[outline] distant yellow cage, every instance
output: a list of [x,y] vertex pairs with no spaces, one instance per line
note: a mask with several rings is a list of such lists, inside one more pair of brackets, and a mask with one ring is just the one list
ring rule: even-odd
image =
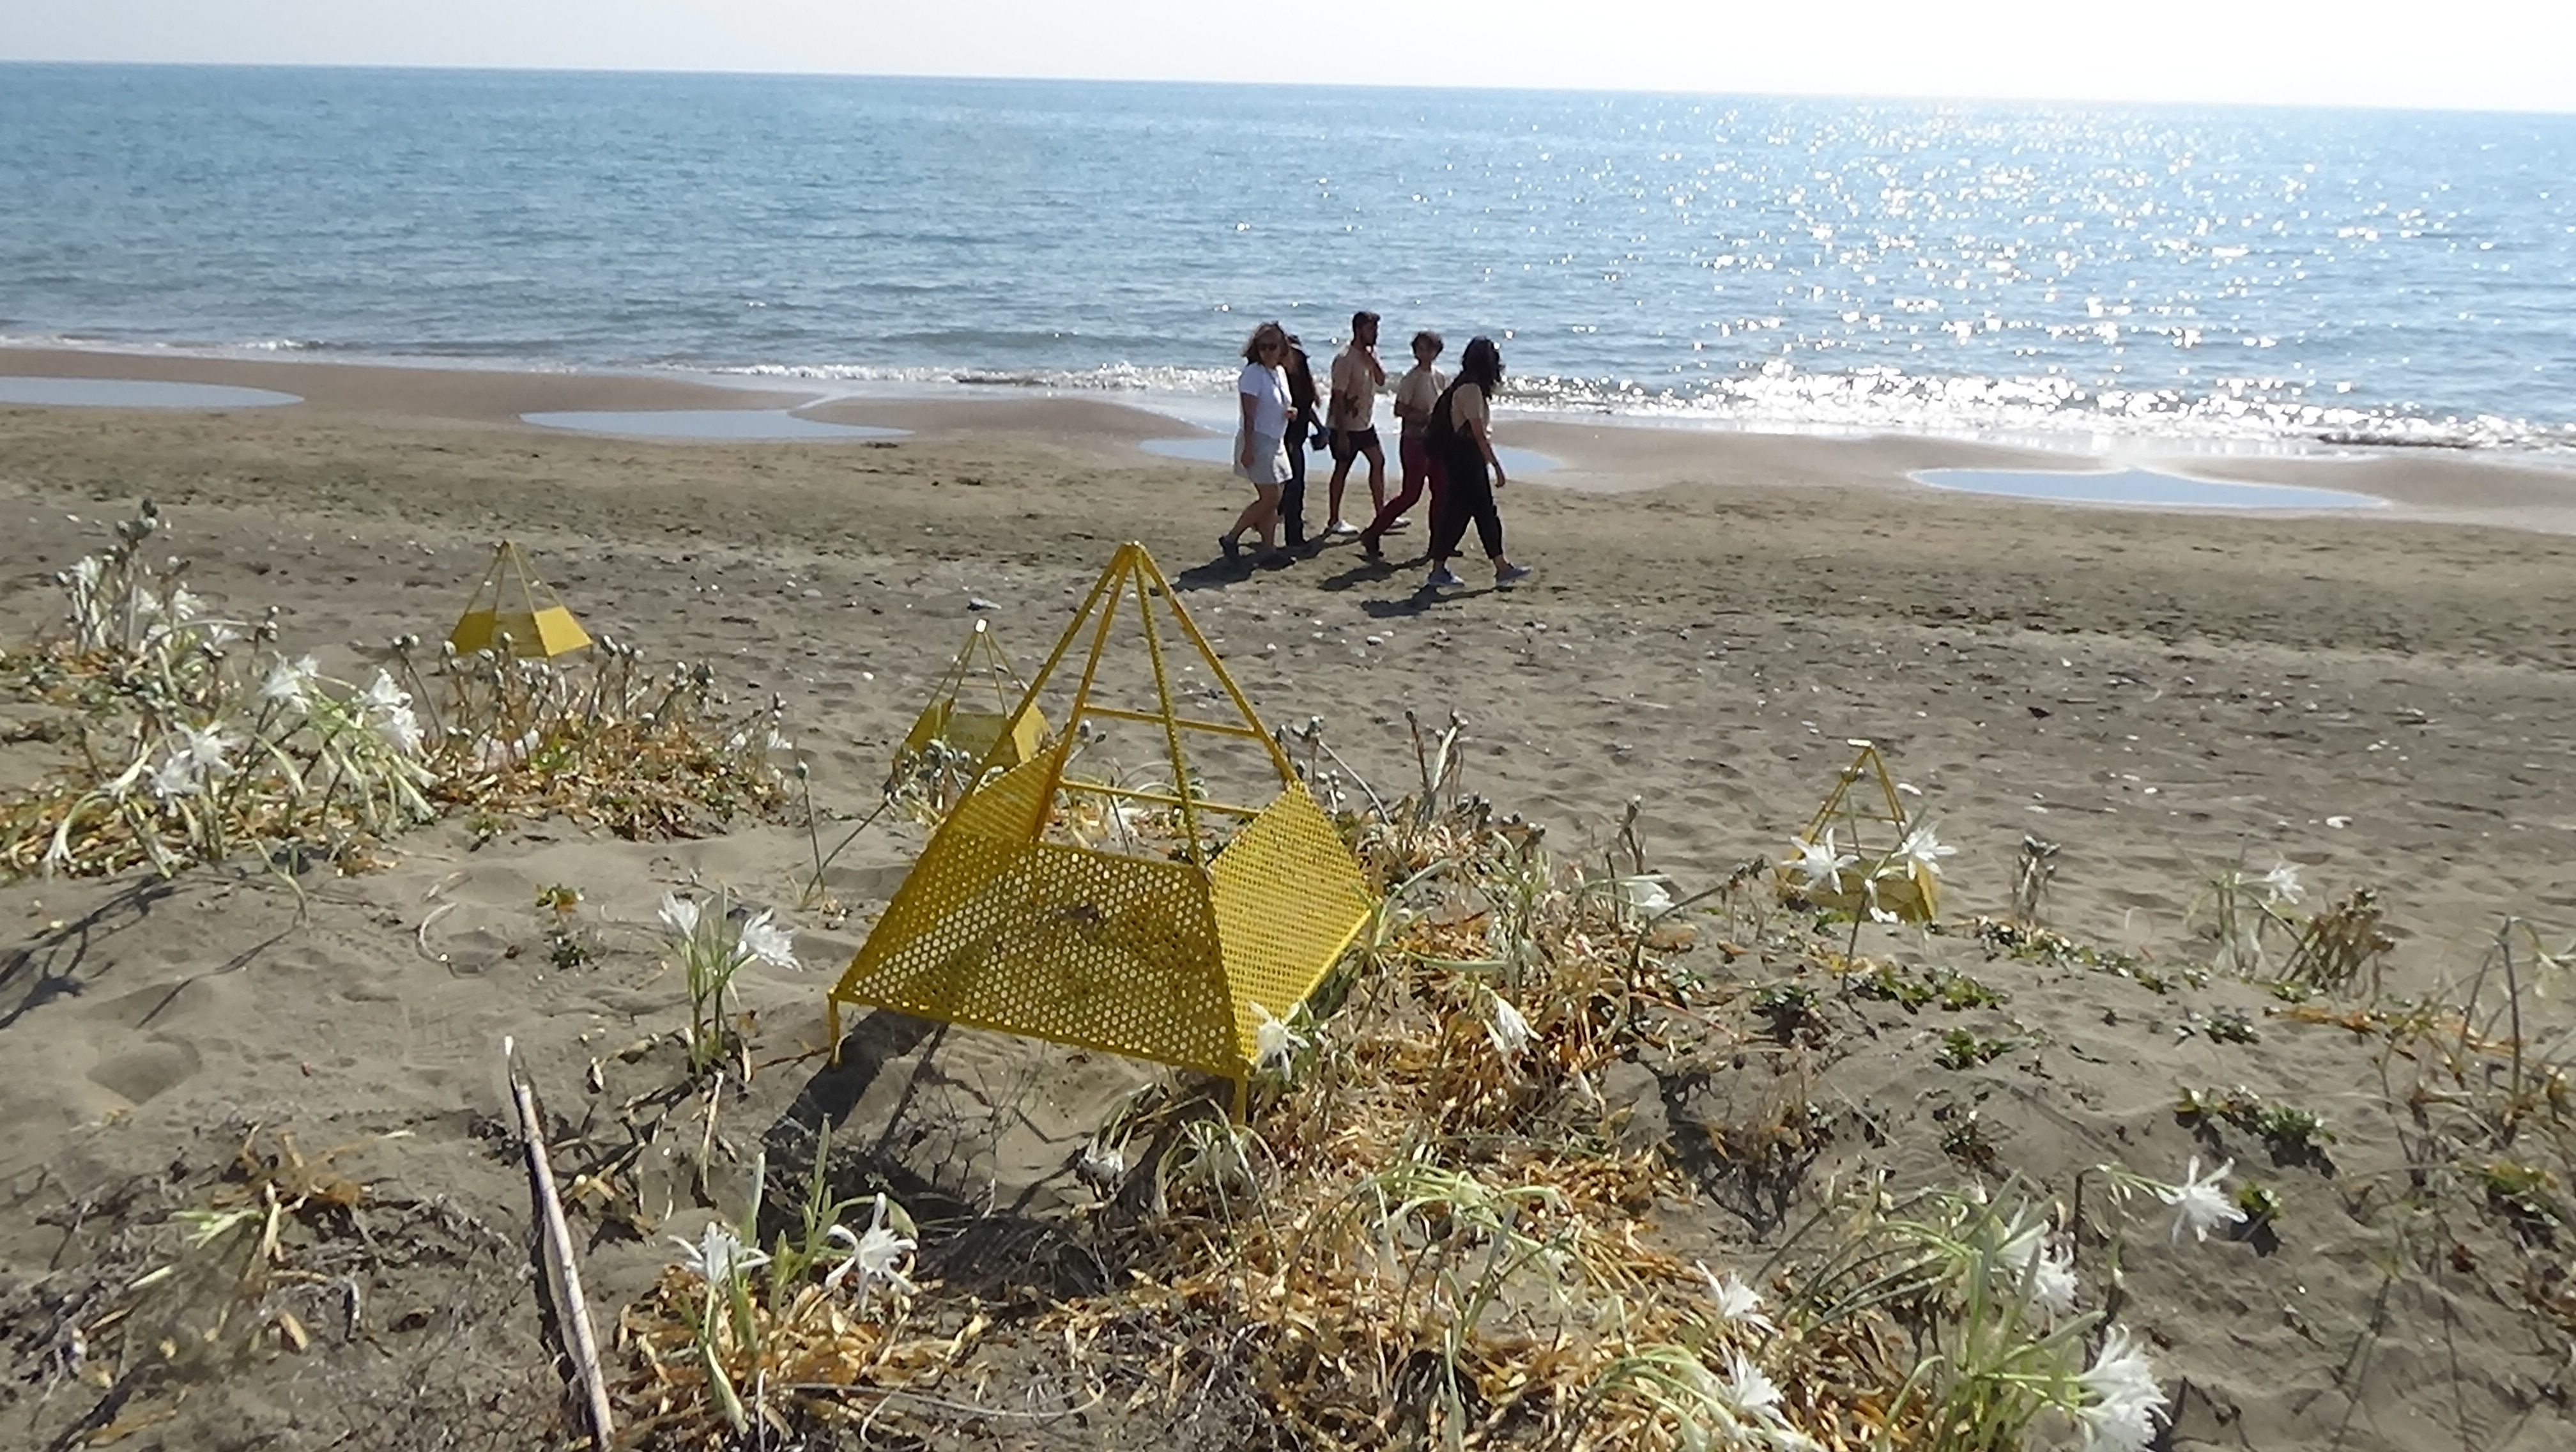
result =
[[[1904,922],[1929,923],[1937,918],[1939,878],[1930,864],[1912,858],[1890,859],[1905,842],[1914,825],[1874,742],[1856,739],[1846,743],[1859,749],[1854,761],[1839,774],[1826,799],[1796,840],[1803,846],[1826,841],[1837,827],[1849,828],[1850,836],[1835,846],[1848,848],[1859,861],[1838,871],[1831,887],[1807,879],[1790,863],[1775,870],[1781,896],[1795,896],[1822,907],[1861,918],[1873,907]],[[1885,861],[1888,872],[1872,878],[1870,867]],[[1883,847],[1874,840],[1883,833],[1889,838]]]
[[[1016,710],[1016,702],[1027,689],[1001,652],[985,620],[977,618],[966,641],[902,743],[898,757],[917,756],[936,742],[965,755],[1003,767],[1017,766],[1035,756],[1048,731],[1044,716],[1035,708]],[[979,686],[991,688],[992,709],[983,709],[967,699],[970,694],[981,698]]]
[[449,635],[449,644],[462,655],[506,645],[517,656],[549,659],[591,645],[591,638],[552,589],[534,575],[516,544],[504,539],[496,549],[491,567]]
[[[1262,1016],[1287,1020],[1364,926],[1375,904],[1356,862],[1140,544],[1120,547],[986,756],[982,774],[995,772],[944,820],[827,1000],[836,1053],[842,1004],[867,1004],[1169,1064],[1236,1080],[1240,1108]],[[1066,764],[1088,719],[1157,726],[1174,791],[1149,790],[1069,777]],[[1048,836],[1071,797],[1099,798],[1114,812],[1136,802],[1177,814],[1180,845],[1166,858],[1114,852]],[[1213,801],[1196,790],[1182,739],[1193,732],[1258,742],[1279,788],[1259,807]],[[1129,710],[1094,699],[1102,660],[1122,618],[1132,622],[1155,681],[1152,709]],[[1014,766],[1003,761],[1048,681],[1089,636],[1062,731]],[[1180,713],[1164,648],[1167,630],[1183,640],[1232,708],[1216,721]],[[1210,816],[1243,824],[1212,851],[1202,824]]]

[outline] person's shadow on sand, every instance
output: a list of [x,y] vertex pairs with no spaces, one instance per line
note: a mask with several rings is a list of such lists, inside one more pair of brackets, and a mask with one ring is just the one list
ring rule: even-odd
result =
[[1294,566],[1294,559],[1263,561],[1248,551],[1238,559],[1219,558],[1184,569],[1169,577],[1175,591],[1188,592],[1224,589],[1248,580],[1258,572],[1285,570]]

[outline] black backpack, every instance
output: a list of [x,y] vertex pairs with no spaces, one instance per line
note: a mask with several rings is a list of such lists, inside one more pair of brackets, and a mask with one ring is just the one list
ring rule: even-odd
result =
[[1432,457],[1445,461],[1467,443],[1456,427],[1452,407],[1453,397],[1461,386],[1470,384],[1468,380],[1462,378],[1452,382],[1440,395],[1426,425],[1426,445]]

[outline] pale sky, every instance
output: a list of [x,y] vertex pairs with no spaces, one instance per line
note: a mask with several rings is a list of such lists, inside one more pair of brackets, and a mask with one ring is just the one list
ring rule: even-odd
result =
[[2576,7],[2563,0],[2089,0],[2085,3],[1941,3],[1937,0],[1760,0],[1517,0],[1251,5],[1212,0],[312,0],[0,0],[0,59],[716,70],[1646,89],[1690,92],[2270,103],[2576,112]]

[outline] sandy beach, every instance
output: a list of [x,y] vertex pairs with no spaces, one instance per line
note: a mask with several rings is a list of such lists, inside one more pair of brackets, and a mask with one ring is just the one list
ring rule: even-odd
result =
[[[1517,590],[1418,594],[1419,570],[1336,545],[1284,569],[1234,572],[1210,559],[1241,487],[1217,469],[1142,454],[1173,421],[1104,397],[831,401],[812,418],[909,430],[901,440],[760,444],[653,442],[534,429],[524,411],[796,407],[816,392],[591,375],[530,375],[26,350],[0,353],[0,374],[190,380],[287,390],[303,404],[224,411],[0,408],[0,641],[26,642],[61,613],[51,581],[148,496],[200,594],[348,673],[361,645],[446,631],[500,537],[514,538],[590,629],[663,659],[707,660],[745,700],[777,693],[821,809],[849,821],[874,803],[890,754],[975,617],[1023,662],[1042,655],[1117,542],[1144,542],[1270,725],[1318,718],[1353,771],[1400,789],[1415,770],[1405,713],[1469,721],[1466,788],[1542,824],[1567,858],[1598,857],[1632,800],[1655,866],[1686,886],[1783,854],[1861,737],[1876,742],[1953,844],[1945,917],[2001,913],[2025,834],[2060,846],[2049,924],[2175,969],[2209,956],[2194,910],[2213,871],[2294,863],[2311,902],[2373,887],[2394,935],[2386,991],[2456,1001],[2511,915],[2563,946],[2576,926],[2576,474],[2439,452],[2180,460],[2207,477],[2357,490],[2390,503],[2355,515],[2158,511],[2035,504],[1922,489],[1909,470],[2062,464],[2042,452],[1919,438],[1819,438],[1504,419],[1500,439],[1560,461],[1502,496],[1514,557],[1538,568]],[[500,1138],[499,1040],[514,1034],[569,1137],[594,1136],[661,1061],[618,1051],[671,1028],[682,1001],[649,930],[660,893],[693,880],[791,909],[810,858],[802,825],[758,822],[707,840],[636,843],[539,822],[482,845],[452,820],[398,839],[382,872],[309,884],[307,904],[251,871],[0,885],[0,1195],[0,1326],[23,1365],[54,1353],[62,1268],[203,1191],[254,1125],[286,1130],[412,1208],[420,1253],[353,1305],[316,1291],[316,1351],[201,1384],[127,1446],[399,1446],[385,1418],[441,1417],[459,1446],[504,1446],[557,1391],[524,1278],[525,1181]],[[1933,1173],[1950,1108],[1975,1104],[2012,1170],[2054,1180],[2110,1155],[2172,1169],[2206,1148],[2170,1111],[2183,1088],[2235,1084],[2315,1105],[2340,1132],[2331,1172],[2266,1164],[2294,1250],[2203,1276],[2156,1245],[2140,1250],[2127,1314],[2187,1384],[2171,1445],[2277,1449],[2566,1446],[2575,1311],[2531,1279],[2558,1251],[2407,1198],[2407,1125],[2371,1047],[2224,976],[2193,1007],[2096,974],[2004,964],[2022,1053],[1961,1075],[1928,1067],[1930,1029],[1875,1019],[1809,1097],[1853,1123],[1810,1172]],[[924,838],[913,826],[864,835],[830,873],[837,911],[793,913],[808,971],[747,974],[762,1066],[724,1130],[732,1156],[819,1102],[942,1202],[1039,1217],[1082,1198],[1069,1167],[1100,1115],[1150,1067],[987,1035],[863,1024],[841,1068],[823,1067],[822,995]],[[651,1220],[588,1225],[595,1301],[635,1295],[706,1211],[675,1162],[638,1172]],[[949,1431],[937,1445],[1172,1446],[1201,1435],[1134,1410],[1124,1422]],[[33,1380],[0,1397],[0,1441],[47,1446],[99,1398]],[[67,756],[18,700],[0,702],[0,788],[22,788]],[[537,892],[575,886],[601,955],[569,972],[547,963]],[[1705,1201],[1668,1212],[1703,1246],[1758,1247],[1780,1232]],[[2221,1043],[2192,1027],[2213,1003],[2262,1023],[2259,1043]],[[2567,1061],[2565,984],[2521,1036]],[[1680,1138],[1696,1100],[1652,1103]]]

